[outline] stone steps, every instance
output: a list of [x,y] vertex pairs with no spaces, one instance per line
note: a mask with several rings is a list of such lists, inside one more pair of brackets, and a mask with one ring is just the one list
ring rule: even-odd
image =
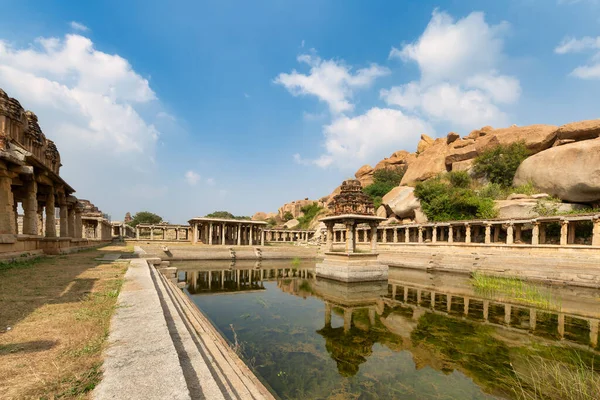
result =
[[167,315],[173,319],[169,327],[176,346],[192,398],[226,399],[272,399],[274,398],[231,348],[209,321],[179,288],[158,270],[151,268],[157,282],[160,295],[164,298],[164,306]]

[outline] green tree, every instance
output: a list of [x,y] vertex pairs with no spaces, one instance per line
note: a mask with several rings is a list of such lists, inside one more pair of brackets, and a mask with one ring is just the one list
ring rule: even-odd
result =
[[144,224],[157,224],[163,221],[162,217],[158,215],[148,211],[142,211],[136,213],[128,224],[133,227],[134,227],[141,223]]
[[283,220],[286,221],[286,222],[291,220],[294,219],[293,214],[291,212],[287,211],[288,212],[285,212],[283,216]]
[[244,220],[248,220],[251,218],[247,216],[236,216],[231,213],[227,211],[216,211],[206,215],[205,217],[210,218],[231,219]]
[[524,142],[521,141],[507,145],[500,145],[488,150],[484,152],[475,159],[474,167],[474,171],[477,175],[486,177],[490,182],[498,184],[506,188],[512,186],[513,180],[517,170],[520,165],[530,154]]
[[297,218],[299,222],[299,229],[308,229],[311,223],[317,215],[322,209],[317,202],[305,206],[300,209],[304,215]]
[[382,198],[394,188],[399,185],[407,168],[401,167],[395,167],[397,168],[385,169],[381,169],[374,172],[373,177],[374,183],[363,188],[363,192],[370,196],[376,209],[381,205]]

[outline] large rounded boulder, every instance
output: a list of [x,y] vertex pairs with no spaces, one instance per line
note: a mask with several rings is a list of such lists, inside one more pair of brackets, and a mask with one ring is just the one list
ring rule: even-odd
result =
[[577,142],[551,148],[527,158],[519,167],[514,178],[514,185],[521,185],[530,182],[539,190],[556,196],[565,201],[584,203],[595,203],[600,201],[600,139]]
[[385,195],[382,200],[383,204],[389,212],[389,214],[393,214],[400,218],[404,218],[409,217],[414,218],[415,214],[415,210],[420,208],[420,201],[414,194],[414,188],[405,186],[398,186]]

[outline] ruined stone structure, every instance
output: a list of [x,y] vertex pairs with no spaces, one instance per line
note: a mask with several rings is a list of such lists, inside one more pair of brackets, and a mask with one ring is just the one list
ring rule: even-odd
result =
[[135,228],[135,238],[138,240],[148,240],[171,241],[177,241],[181,240],[188,241],[190,240],[190,233],[191,227],[187,225],[179,225],[163,223],[158,224],[138,224]]
[[200,242],[211,245],[258,245],[264,245],[265,241],[265,236],[264,229],[268,223],[260,221],[258,221],[212,218],[194,218],[188,221],[192,230],[192,244]]
[[356,180],[347,180],[342,183],[340,193],[334,197],[329,206],[334,215],[352,214],[359,215],[374,215],[375,212],[373,203],[368,195],[363,193],[360,181],[355,179]]
[[265,229],[266,241],[269,242],[306,242],[311,239],[315,235],[315,231],[309,230],[305,230],[271,229]]
[[[37,117],[32,111],[25,111],[17,100],[9,96],[0,88],[0,253],[7,257],[13,254],[26,252],[33,253],[45,252],[54,253],[65,251],[69,248],[87,246],[88,242],[82,234],[82,218],[83,206],[73,194],[75,190],[60,177],[61,158],[57,148],[53,141],[47,139],[39,126]],[[23,210],[22,224],[19,224],[17,212],[20,204]]]

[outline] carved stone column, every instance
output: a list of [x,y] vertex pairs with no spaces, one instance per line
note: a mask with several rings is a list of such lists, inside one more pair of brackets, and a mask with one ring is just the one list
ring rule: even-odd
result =
[[[18,229],[15,223],[14,202],[14,197],[11,186],[12,182],[12,173],[4,169],[0,169],[0,230],[0,234],[16,234]],[[0,168],[5,166],[0,162]]]
[[539,245],[539,239],[540,230],[539,232],[540,224],[535,220],[533,220],[532,225],[532,245]]
[[405,227],[405,243],[409,243],[410,241],[410,229],[409,227]]
[[398,230],[397,228],[393,228],[393,241],[394,243],[398,243]]
[[431,242],[433,243],[437,243],[437,226],[434,225],[432,228],[432,235]]
[[346,252],[349,253],[354,253],[355,251],[355,222],[353,221],[348,221],[346,224],[347,233],[346,240]]
[[[83,236],[82,214],[82,210],[77,206],[75,209],[75,230],[74,237],[77,238],[82,238]],[[139,231],[138,233],[138,239],[139,237]]]
[[377,247],[378,236],[377,229],[377,224],[372,224],[370,225],[371,229],[371,249],[372,251],[376,251]]
[[334,235],[334,225],[333,223],[328,221],[326,224],[327,233],[326,236],[326,251],[330,252],[333,251]]
[[75,211],[74,206],[70,206],[72,207],[68,207],[67,214],[67,219],[68,237],[75,238],[75,231],[76,233],[75,226]]
[[50,186],[50,189],[47,195],[46,204],[46,231],[45,236],[49,238],[55,238],[56,236],[55,206],[55,198],[54,187]]
[[560,235],[560,245],[562,246],[566,246],[567,244],[568,234],[568,230],[569,222],[566,220],[561,220],[560,222],[561,226]]
[[452,225],[449,225],[448,230],[448,243],[453,243],[454,241],[454,236],[453,229]]
[[25,183],[25,198],[22,203],[24,212],[23,223],[23,234],[30,235],[38,235],[38,211],[37,188],[37,182],[34,180],[30,180]]
[[471,243],[471,226],[467,223],[465,223],[465,243]]
[[506,244],[511,245],[514,243],[514,225],[512,222],[508,224],[507,229],[507,233]]
[[600,215],[596,215],[593,219],[593,229],[592,242],[592,246],[600,246]]
[[221,244],[224,245],[226,244],[226,225],[224,222],[221,227]]
[[485,236],[484,243],[486,244],[490,244],[491,242],[491,224],[486,224],[485,227]]
[[423,229],[420,225],[418,228],[418,243],[423,243]]

